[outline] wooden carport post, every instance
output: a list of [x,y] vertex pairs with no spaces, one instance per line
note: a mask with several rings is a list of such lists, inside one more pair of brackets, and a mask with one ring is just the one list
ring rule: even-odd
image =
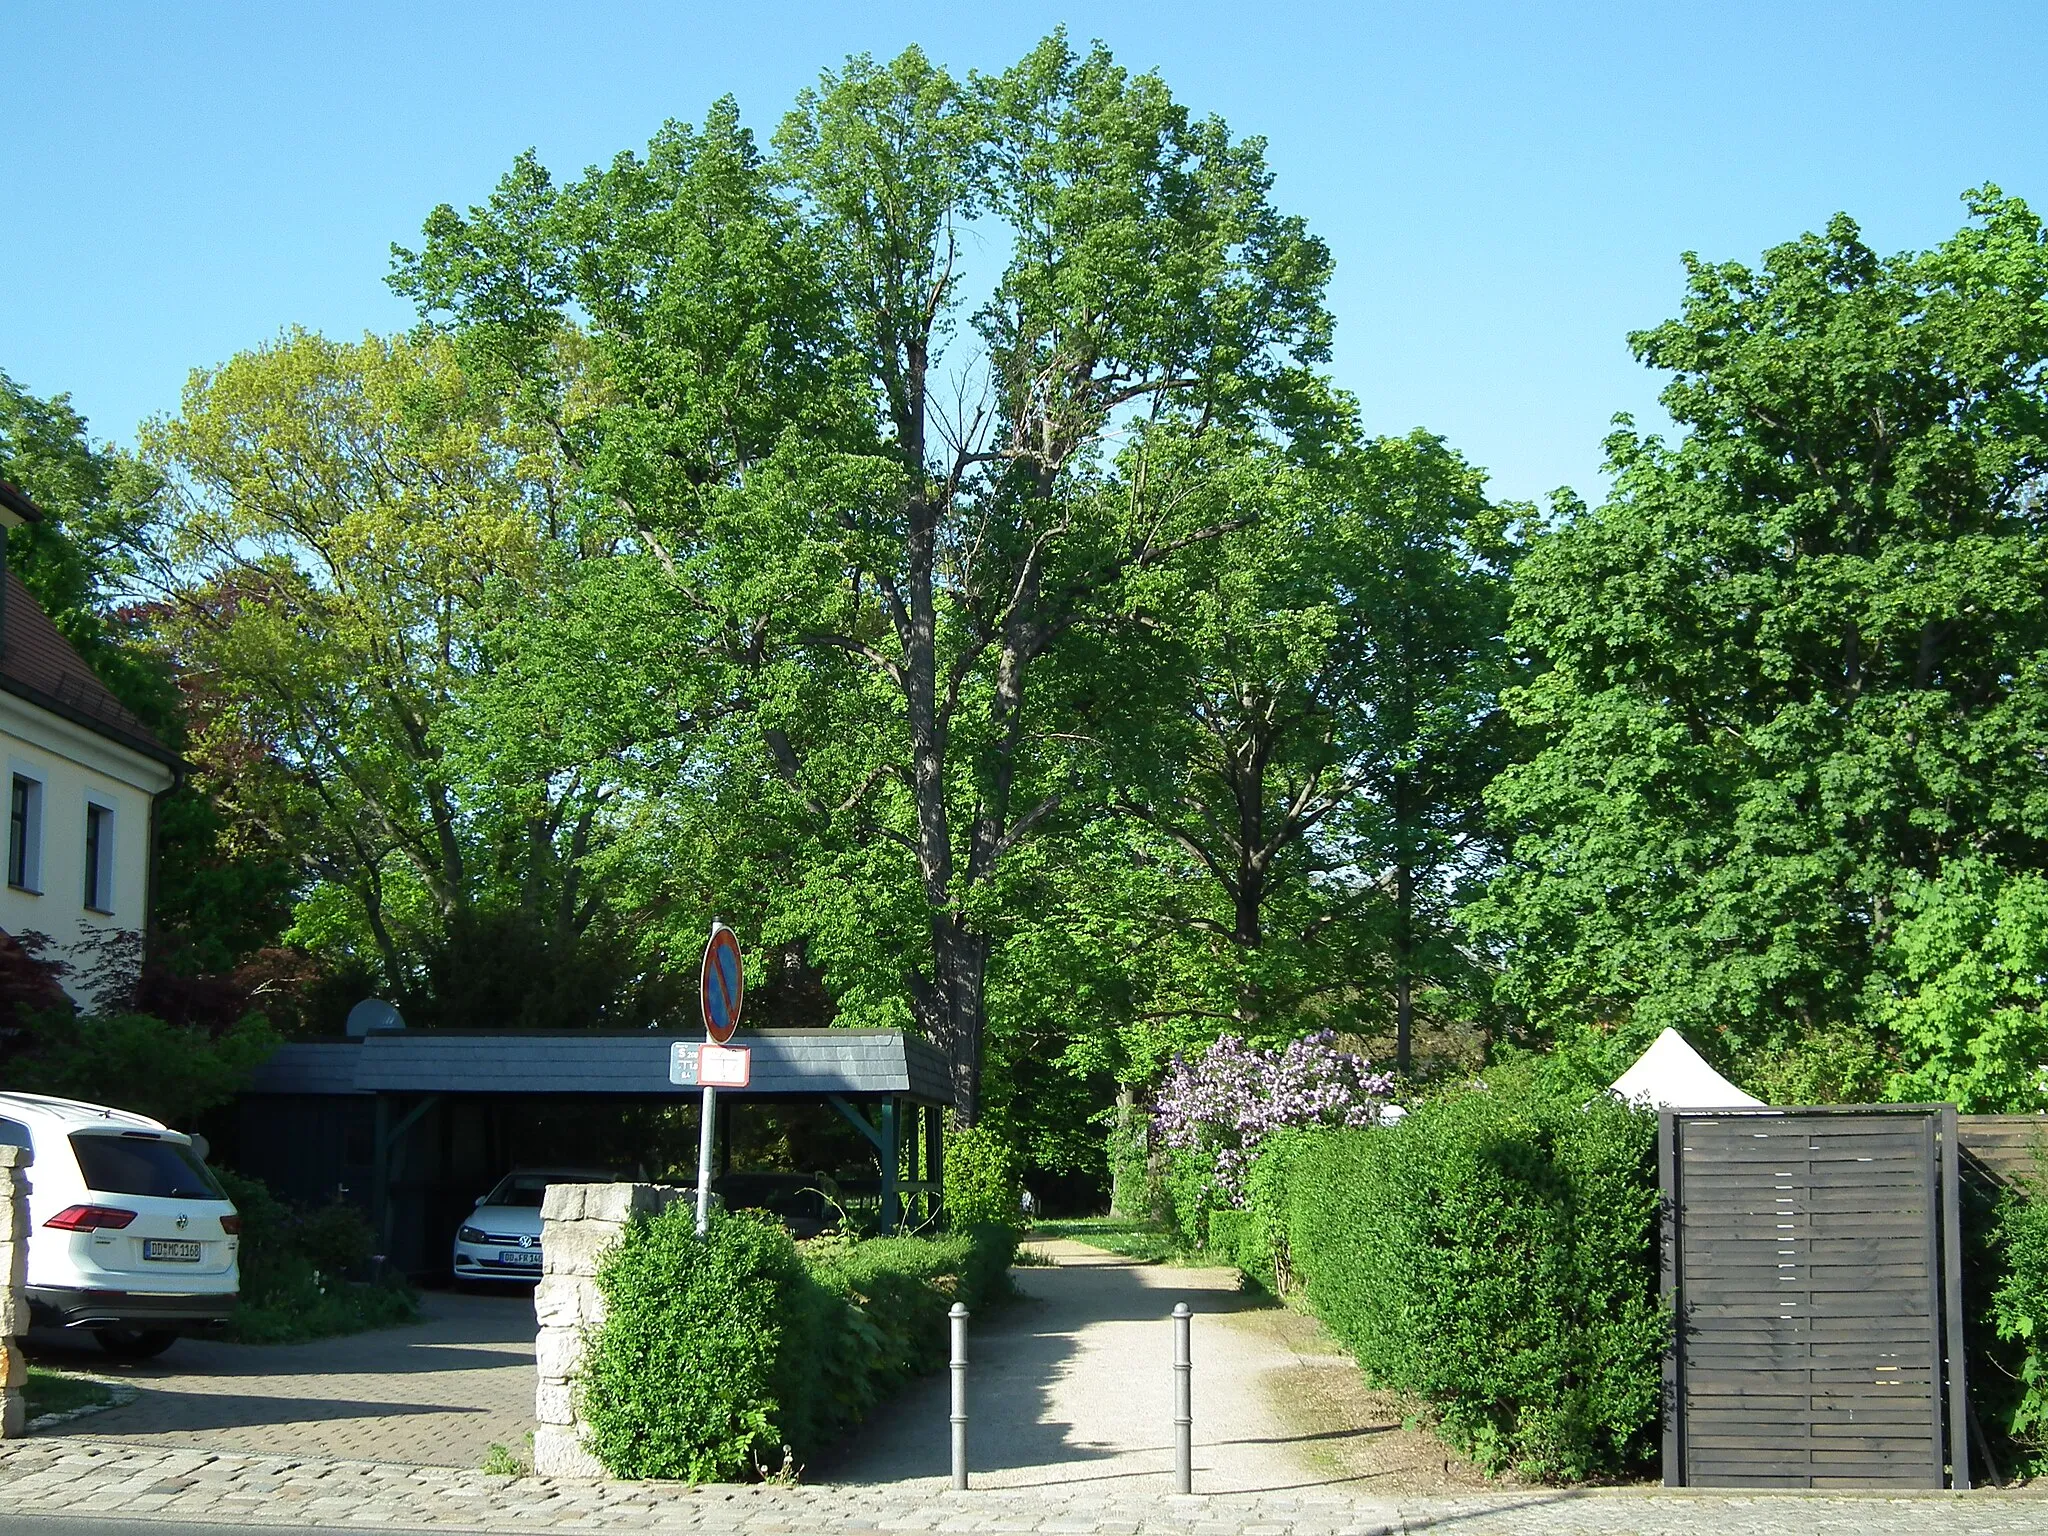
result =
[[886,1100],[881,1107],[879,1128],[845,1097],[827,1093],[825,1100],[864,1136],[876,1150],[881,1170],[881,1199],[880,1230],[885,1235],[895,1233],[898,1225],[898,1204],[900,1192],[900,1120],[896,1099]]
[[373,1220],[382,1254],[388,1262],[394,1236],[391,1191],[395,1155],[406,1133],[440,1101],[440,1094],[426,1094],[401,1118],[392,1124],[392,1095],[380,1092],[375,1097],[375,1142],[373,1150]]
[[894,1233],[900,1227],[901,1179],[901,1119],[898,1102],[891,1097],[881,1105],[881,1136],[880,1141],[882,1173],[881,1196],[882,1200],[881,1231],[885,1236]]

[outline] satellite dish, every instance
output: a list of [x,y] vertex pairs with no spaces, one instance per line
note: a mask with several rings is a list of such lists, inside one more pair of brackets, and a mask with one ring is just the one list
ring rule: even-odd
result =
[[345,1027],[349,1039],[361,1039],[373,1033],[401,1031],[407,1026],[397,1007],[375,998],[364,1000],[355,1005],[348,1014]]

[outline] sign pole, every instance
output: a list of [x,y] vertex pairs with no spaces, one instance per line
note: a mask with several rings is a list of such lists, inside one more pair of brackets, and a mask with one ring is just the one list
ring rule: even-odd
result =
[[[702,1090],[695,1230],[700,1238],[708,1236],[717,1085],[746,1089],[750,1080],[750,1054],[745,1048],[727,1048],[740,1022],[744,990],[742,960],[736,935],[716,918],[703,957],[700,980],[700,1002],[708,1042],[698,1050],[697,1081]],[[681,1081],[682,1063],[678,1060],[671,1068],[671,1081]]]
[[708,1235],[710,1189],[717,1091],[716,1087],[706,1086],[702,1088],[700,1138],[697,1183],[696,1218],[696,1231],[700,1238]]

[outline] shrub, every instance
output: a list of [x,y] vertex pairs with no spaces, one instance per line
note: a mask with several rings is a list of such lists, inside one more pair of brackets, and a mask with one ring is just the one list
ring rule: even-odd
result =
[[706,1238],[697,1238],[692,1210],[680,1201],[653,1219],[633,1221],[598,1273],[608,1313],[586,1356],[583,1406],[592,1452],[616,1475],[633,1478],[680,1478],[696,1482],[727,1480],[746,1471],[756,1447],[776,1443],[780,1357],[785,1343],[830,1331],[807,1313],[823,1303],[806,1289],[807,1274],[786,1230],[742,1215],[716,1215]]
[[1509,1468],[1542,1479],[1575,1480],[1633,1469],[1650,1458],[1659,1420],[1660,1358],[1670,1331],[1655,1288],[1655,1118],[1573,1084],[1548,1084],[1529,1072],[1501,1072],[1484,1087],[1427,1103],[1394,1127],[1309,1133],[1290,1149],[1273,1182],[1287,1209],[1284,1253],[1313,1306],[1375,1382],[1430,1404],[1446,1438],[1491,1471]]
[[1314,1133],[1290,1128],[1268,1139],[1245,1177],[1244,1208],[1212,1211],[1209,1228],[1211,1249],[1237,1266],[1249,1281],[1275,1295],[1286,1296],[1295,1288],[1288,1234],[1290,1214],[1290,1181],[1301,1152],[1310,1144]]
[[1996,1415],[2015,1448],[2037,1463],[2048,1440],[2048,1200],[2041,1199],[2039,1190],[2021,1186],[2006,1190],[1999,1204],[1992,1241],[2000,1260],[1998,1282],[1991,1299],[1991,1319],[1998,1337],[2017,1348],[2017,1391],[2009,1405]]
[[244,1343],[277,1343],[331,1336],[415,1321],[418,1315],[416,1297],[404,1286],[363,1280],[374,1245],[374,1234],[358,1212],[341,1201],[307,1214],[292,1210],[259,1181],[216,1169],[216,1175],[243,1219],[239,1250],[240,1298],[228,1327],[229,1336]]
[[1155,1120],[1159,1141],[1168,1151],[1162,1189],[1169,1219],[1183,1245],[1197,1249],[1209,1243],[1212,1214],[1244,1205],[1246,1178],[1262,1146],[1271,1137],[1302,1126],[1361,1127],[1373,1125],[1392,1080],[1364,1058],[1337,1048],[1336,1035],[1326,1030],[1273,1049],[1253,1048],[1235,1036],[1221,1036],[1193,1063],[1177,1056],[1160,1091]]
[[591,1449],[615,1476],[717,1481],[743,1477],[789,1448],[801,1461],[854,1423],[908,1378],[945,1363],[948,1312],[955,1299],[973,1308],[1003,1292],[1016,1241],[1014,1226],[984,1225],[935,1238],[819,1239],[799,1247],[783,1229],[744,1213],[715,1215],[707,1238],[696,1237],[693,1209],[680,1203],[652,1218],[635,1220],[599,1269],[607,1320],[590,1341],[581,1390]]
[[1106,1150],[1111,1179],[1111,1211],[1117,1215],[1146,1218],[1157,1215],[1158,1200],[1152,1175],[1147,1116],[1136,1104],[1119,1101],[1108,1137]]
[[948,1226],[965,1229],[981,1226],[1015,1226],[1021,1218],[1022,1166],[1015,1148],[994,1129],[983,1124],[949,1126],[944,1147],[943,1196]]
[[182,1128],[206,1111],[229,1101],[277,1046],[279,1037],[263,1017],[251,1014],[218,1034],[139,1013],[113,1013],[77,1016],[59,1009],[32,1016],[26,1033],[27,1049],[9,1063],[10,1086],[129,1109]]
[[1156,1121],[1165,1146],[1204,1153],[1214,1169],[1215,1180],[1233,1205],[1239,1203],[1243,1178],[1264,1139],[1284,1128],[1316,1125],[1362,1127],[1374,1125],[1379,1105],[1391,1088],[1391,1077],[1374,1071],[1368,1059],[1337,1049],[1335,1033],[1324,1031],[1267,1051],[1249,1046],[1240,1038],[1224,1034],[1194,1063],[1176,1055],[1159,1096]]

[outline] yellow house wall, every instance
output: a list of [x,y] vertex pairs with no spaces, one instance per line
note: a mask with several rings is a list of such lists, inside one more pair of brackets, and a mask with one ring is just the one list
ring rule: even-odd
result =
[[[147,922],[151,799],[173,782],[167,767],[10,695],[0,694],[0,788],[10,797],[0,801],[0,860],[6,855],[12,776],[20,772],[43,783],[38,890],[17,889],[3,880],[7,868],[0,863],[0,928],[19,938],[39,934],[47,940],[39,955],[70,967],[62,979],[67,990],[83,1008],[132,979]],[[111,909],[103,914],[85,907],[86,808],[90,801],[114,810]]]

